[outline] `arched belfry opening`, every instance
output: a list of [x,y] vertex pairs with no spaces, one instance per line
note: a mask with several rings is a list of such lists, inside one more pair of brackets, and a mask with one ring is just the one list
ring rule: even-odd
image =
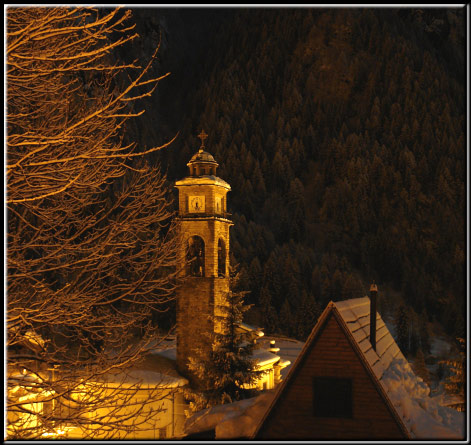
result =
[[227,272],[226,269],[226,248],[224,240],[220,238],[218,241],[218,277],[225,277]]
[[191,276],[200,277],[204,277],[205,250],[204,240],[200,237],[196,235],[188,239],[187,251],[186,258],[187,271],[187,275]]

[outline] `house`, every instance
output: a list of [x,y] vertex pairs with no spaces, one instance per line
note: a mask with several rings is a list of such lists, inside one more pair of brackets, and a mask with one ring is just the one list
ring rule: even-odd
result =
[[[230,289],[229,264],[229,229],[233,224],[227,211],[227,194],[231,188],[227,182],[216,176],[217,163],[211,154],[205,151],[204,141],[207,136],[203,131],[199,136],[201,140],[201,146],[188,163],[189,175],[174,184],[179,191],[179,209],[177,221],[182,242],[178,253],[182,283],[177,292],[177,335],[164,347],[156,348],[137,367],[115,374],[105,372],[101,381],[88,381],[75,389],[72,397],[81,398],[98,391],[105,396],[108,392],[110,397],[120,391],[125,401],[121,406],[112,405],[86,414],[91,421],[110,412],[109,423],[119,421],[125,428],[124,432],[109,431],[98,424],[85,427],[75,425],[53,425],[44,433],[51,437],[80,438],[92,433],[94,439],[108,439],[107,434],[115,432],[120,439],[154,439],[175,438],[181,436],[186,406],[183,397],[183,388],[191,387],[197,389],[206,386],[208,382],[200,381],[188,366],[191,357],[207,359],[212,349],[211,334],[222,332],[221,317],[225,317],[223,307],[228,305],[227,295]],[[22,371],[14,369],[16,394],[9,394],[18,398],[23,410],[18,410],[17,416],[25,416],[24,425],[42,425],[41,416],[48,403],[53,410],[61,399],[55,394],[49,394],[38,384],[39,392],[26,399],[26,378],[17,374]],[[257,348],[254,353],[257,370],[265,371],[253,386],[261,390],[273,389],[282,379],[282,371],[292,362],[283,359],[277,354],[278,349],[271,345],[269,349]],[[253,341],[263,336],[263,331],[242,322],[237,328],[242,332],[250,333]],[[30,332],[26,337],[29,349],[41,347],[41,340]],[[43,381],[52,381],[46,371]],[[133,414],[140,405],[142,409],[137,416]],[[8,418],[14,420],[12,412]],[[24,414],[25,409],[31,413]]]
[[279,387],[269,407],[263,416],[251,437],[255,439],[353,440],[444,439],[458,439],[464,437],[464,418],[455,411],[440,405],[430,397],[430,390],[420,377],[415,375],[384,322],[375,309],[376,291],[372,286],[371,300],[367,297],[337,302],[330,302],[322,314],[287,377]]
[[[110,369],[104,374],[97,373],[80,384],[78,380],[69,391],[65,391],[66,380],[61,379],[61,366],[39,366],[39,362],[32,361],[28,369],[18,369],[10,368],[8,374],[8,393],[9,409],[7,413],[7,434],[12,437],[30,432],[36,439],[53,438],[78,439],[88,438],[99,439],[162,439],[182,436],[186,405],[183,399],[182,388],[188,386],[188,380],[179,375],[175,369],[175,361],[158,354],[148,354],[142,361],[128,369],[114,371]],[[81,402],[90,401],[94,407],[93,398],[100,398],[93,411]],[[110,426],[104,426],[99,423],[104,420]],[[113,422],[119,422],[119,428],[114,427]],[[37,333],[34,338],[41,339]]]

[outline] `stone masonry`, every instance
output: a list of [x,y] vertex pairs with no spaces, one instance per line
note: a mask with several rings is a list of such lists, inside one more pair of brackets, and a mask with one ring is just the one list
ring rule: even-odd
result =
[[[188,369],[189,358],[192,357],[204,360],[208,357],[212,346],[211,335],[219,330],[215,319],[222,314],[217,308],[226,304],[229,287],[229,230],[232,223],[228,218],[226,196],[230,188],[229,184],[215,175],[217,164],[210,154],[201,149],[188,164],[190,171],[190,176],[176,182],[175,186],[179,192],[179,207],[178,220],[181,243],[179,255],[180,272],[184,280],[177,293],[177,368],[180,373],[186,376],[194,387],[205,387],[205,381],[199,381]],[[189,269],[185,267],[189,239],[196,236],[200,237],[204,244],[204,276],[185,276]],[[195,196],[203,198],[204,208],[198,211],[190,206],[190,202]],[[225,277],[218,276],[218,257],[220,253],[225,261]],[[220,245],[225,252],[219,252]],[[201,172],[212,173],[202,175]]]

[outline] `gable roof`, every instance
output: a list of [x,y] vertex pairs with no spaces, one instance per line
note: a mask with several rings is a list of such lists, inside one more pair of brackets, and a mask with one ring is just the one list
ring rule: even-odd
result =
[[[444,426],[442,421],[452,416],[442,411],[449,409],[444,407],[436,405],[427,412],[425,407],[421,406],[424,400],[426,405],[437,403],[430,400],[428,386],[415,374],[397,345],[389,330],[380,315],[376,312],[376,352],[372,347],[369,337],[370,332],[370,301],[367,297],[337,302],[330,302],[324,310],[306,342],[304,347],[286,378],[280,386],[269,408],[261,420],[253,437],[256,437],[283,393],[291,386],[317,339],[321,337],[322,330],[332,315],[337,321],[379,393],[397,424],[406,437],[411,438],[430,437],[434,435],[441,437],[451,437],[460,436],[457,432]],[[408,391],[418,395],[417,400],[408,401]],[[448,427],[452,426],[456,428],[456,423],[446,421]]]
[[[316,341],[320,338],[324,327],[329,319],[333,316],[349,341],[353,349],[369,375],[380,396],[384,401],[389,411],[406,438],[410,438],[409,432],[399,416],[380,383],[369,362],[376,363],[377,354],[373,350],[369,341],[369,297],[344,301],[340,308],[337,307],[338,303],[330,302],[322,313],[307,340],[304,347],[286,378],[280,386],[269,408],[263,417],[254,434],[255,438],[282,395],[294,382],[299,371],[302,367],[302,363],[306,360]],[[377,313],[377,331],[385,326],[383,322],[379,322]],[[369,347],[364,341],[367,336]],[[368,308],[367,313],[365,310],[365,302]],[[369,360],[365,357],[367,352]],[[383,368],[376,366],[377,370]],[[359,343],[363,343],[361,347]]]

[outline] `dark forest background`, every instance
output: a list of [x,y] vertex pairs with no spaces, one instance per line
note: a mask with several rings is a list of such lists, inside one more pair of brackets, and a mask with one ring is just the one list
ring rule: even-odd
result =
[[242,270],[241,287],[251,290],[247,301],[255,305],[254,318],[268,333],[275,332],[304,339],[328,301],[365,296],[373,279],[380,289],[380,312],[395,318],[397,331],[408,319],[409,343],[427,349],[427,326],[439,323],[450,335],[465,337],[465,174],[466,170],[465,9],[304,9],[224,9],[134,9],[133,14],[141,38],[122,58],[147,57],[163,35],[156,73],[173,72],[159,86],[155,95],[147,101],[145,115],[128,129],[130,137],[144,147],[159,144],[179,132],[177,142],[154,158],[164,164],[170,182],[188,175],[186,163],[201,145],[196,136],[202,128],[210,135],[205,145],[219,163],[218,174],[232,185],[228,203],[233,218],[231,252]]

